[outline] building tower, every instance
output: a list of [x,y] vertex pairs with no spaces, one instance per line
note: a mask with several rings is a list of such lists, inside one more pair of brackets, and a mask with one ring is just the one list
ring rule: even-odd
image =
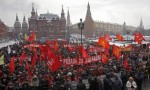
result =
[[21,24],[18,18],[18,15],[16,13],[16,19],[14,25],[14,33],[18,34],[21,33]]
[[65,38],[66,32],[66,20],[64,11],[63,6],[62,4],[61,18],[60,17],[61,26],[60,24],[61,28],[60,29],[62,33],[61,34],[65,35],[61,37]]
[[0,40],[1,38],[5,38],[6,35],[7,37],[8,32],[8,28],[7,27],[4,23],[4,22],[1,21],[1,18],[0,21]]
[[24,15],[22,26],[22,33],[24,33],[22,34],[27,33],[28,29],[28,22],[27,24],[26,19]]
[[37,16],[34,8],[34,4],[32,4],[32,7],[31,16],[28,20],[29,24],[29,31],[35,31],[39,28],[37,27],[38,25]]
[[92,38],[94,33],[95,33],[94,26],[94,21],[93,21],[90,9],[90,4],[88,3],[87,7],[87,11],[85,21],[85,29],[83,31],[83,35],[84,33],[85,37],[90,38]]
[[144,27],[143,22],[141,17],[141,19],[139,29],[140,31],[144,30]]
[[122,31],[123,35],[124,35],[128,34],[126,32],[126,22],[124,20],[123,26],[123,30]]
[[72,28],[71,24],[72,25],[70,18],[69,8],[68,7],[67,18],[67,25],[66,30],[67,28],[66,36],[66,40],[67,38],[68,42],[70,37],[71,31],[70,31]]
[[67,26],[70,26],[71,24],[70,15],[69,10],[68,8],[67,17]]

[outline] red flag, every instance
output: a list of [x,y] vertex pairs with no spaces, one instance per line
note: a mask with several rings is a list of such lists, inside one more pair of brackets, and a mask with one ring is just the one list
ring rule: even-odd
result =
[[32,32],[28,39],[28,42],[34,41],[36,38],[35,34],[33,33],[35,32]]
[[52,59],[56,57],[54,53],[54,52],[49,49],[48,48],[47,54],[48,60]]
[[54,45],[54,50],[57,51],[58,51],[59,45],[58,47],[58,42],[59,41],[55,40]]
[[134,33],[134,41],[137,42],[139,43],[137,44],[142,44],[142,40],[140,35],[136,33]]
[[36,60],[38,56],[37,57],[37,52],[35,48],[34,53],[34,55],[32,59],[31,65],[33,68],[36,63]]
[[41,45],[39,46],[40,52],[40,60],[46,60],[47,56],[47,46],[43,46]]
[[31,76],[31,73],[30,68],[27,60],[26,62],[26,68],[29,76]]
[[116,34],[116,39],[118,39],[118,41],[123,41],[124,38],[119,34]]
[[118,47],[114,45],[113,46],[113,55],[119,59],[121,57],[121,53],[119,47]]
[[102,55],[101,62],[104,64],[106,64],[109,59],[103,54],[100,55]]
[[87,58],[88,57],[88,53],[86,51],[83,46],[80,47],[80,51],[81,53],[83,58]]
[[72,47],[69,45],[67,45],[67,48],[70,52],[73,51]]
[[52,59],[48,61],[47,60],[47,65],[52,72],[54,72],[60,68],[61,64],[60,60],[56,57]]
[[19,63],[20,63],[21,66],[22,64],[22,62],[25,58],[25,54],[23,52],[20,57]]
[[109,50],[107,49],[105,49],[104,53],[107,55],[109,55]]
[[127,58],[124,62],[124,66],[126,70],[129,66],[128,61],[128,60]]
[[142,40],[146,41],[144,37],[140,32],[139,35],[139,36],[141,39]]
[[104,35],[104,39],[108,40],[108,41],[113,39],[106,33]]
[[15,68],[14,57],[12,57],[10,63],[9,62],[10,74],[12,74],[15,70]]
[[105,48],[105,49],[109,49],[110,47],[109,42],[105,39],[103,37],[99,37],[98,44]]
[[45,41],[46,45],[50,46],[51,42],[50,40],[47,40]]
[[40,55],[40,60],[46,60],[46,52],[41,52]]

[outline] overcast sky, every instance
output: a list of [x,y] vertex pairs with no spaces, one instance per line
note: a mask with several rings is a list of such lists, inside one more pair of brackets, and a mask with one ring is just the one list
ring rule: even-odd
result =
[[9,26],[13,26],[15,19],[16,13],[18,14],[20,22],[24,21],[23,20],[23,15],[27,16],[26,17],[26,19],[30,17],[31,13],[30,15],[32,4],[33,2],[36,10],[37,8],[38,14],[42,13],[46,13],[48,11],[51,13],[58,14],[60,17],[61,9],[62,5],[64,5],[64,9],[67,15],[68,6],[70,10],[71,21],[72,23],[76,23],[79,22],[80,17],[81,18],[85,19],[85,17],[87,9],[87,5],[88,1],[89,1],[91,7],[91,11],[93,19],[96,20],[107,22],[122,24],[125,21],[127,25],[139,26],[141,18],[143,19],[143,23],[145,28],[150,28],[150,0],[4,0],[0,0],[0,18],[5,24]]

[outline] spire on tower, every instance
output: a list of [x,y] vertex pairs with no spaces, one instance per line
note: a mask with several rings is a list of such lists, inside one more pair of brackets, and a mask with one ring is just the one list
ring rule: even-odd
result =
[[89,1],[87,7],[86,20],[88,18],[92,18],[90,8],[90,6]]
[[62,9],[61,13],[64,13],[63,5],[62,4]]
[[35,12],[34,5],[34,3],[32,3],[32,12]]
[[16,14],[16,21],[19,21],[17,13]]
[[126,22],[124,20],[123,26],[126,26]]
[[36,8],[36,16],[38,19],[38,13]]
[[61,19],[65,19],[65,15],[63,7],[63,4],[62,6],[61,17]]
[[24,14],[23,22],[26,22],[25,16]]
[[140,30],[144,30],[144,25],[143,24],[142,17],[140,23],[139,29],[140,27]]
[[67,26],[71,25],[70,15],[69,11],[69,7],[68,6],[67,18]]
[[141,17],[140,26],[141,27],[143,27],[143,22]]
[[32,18],[36,19],[36,13],[34,8],[34,4],[32,2],[32,6],[31,17]]

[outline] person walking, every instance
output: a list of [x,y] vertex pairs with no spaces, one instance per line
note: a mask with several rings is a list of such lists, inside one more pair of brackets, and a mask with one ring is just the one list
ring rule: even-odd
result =
[[131,77],[129,77],[129,79],[126,84],[127,90],[136,90],[137,86],[137,85],[133,78]]

